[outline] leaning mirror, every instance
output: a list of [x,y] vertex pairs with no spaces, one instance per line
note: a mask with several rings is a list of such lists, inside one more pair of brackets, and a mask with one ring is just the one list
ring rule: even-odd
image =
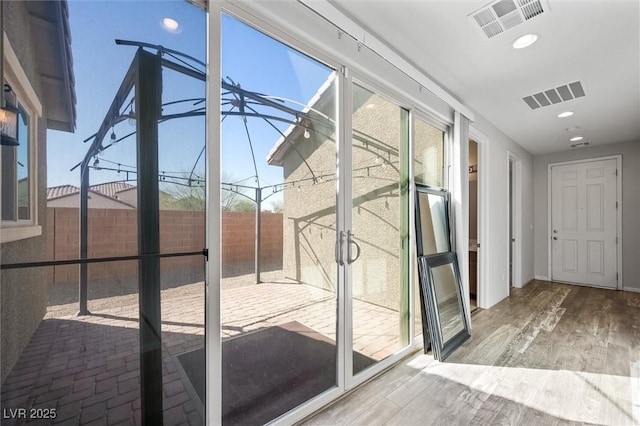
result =
[[417,243],[417,252],[418,256],[427,256],[438,253],[442,253],[451,251],[449,238],[448,211],[448,201],[447,192],[440,189],[435,189],[424,185],[416,184],[416,221]]
[[451,246],[448,204],[449,205],[448,191],[416,183],[415,211],[416,215],[416,237],[423,330],[423,337],[425,354],[430,346],[436,359],[443,360],[458,346],[469,337],[468,319],[464,308],[460,275],[456,255]]
[[419,257],[418,262],[420,278],[420,289],[422,294],[423,308],[427,315],[434,357],[441,361],[451,354],[456,348],[469,338],[468,319],[462,301],[462,288],[456,253],[449,252],[425,257]]

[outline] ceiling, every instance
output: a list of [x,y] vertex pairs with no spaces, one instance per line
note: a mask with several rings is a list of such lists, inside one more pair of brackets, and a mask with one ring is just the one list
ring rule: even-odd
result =
[[[473,109],[534,155],[569,150],[569,137],[580,135],[593,146],[626,141],[640,141],[640,2],[636,0],[567,0],[542,2],[545,12],[491,38],[487,37],[468,15],[487,5],[489,1],[381,0],[340,0],[331,2],[360,25],[383,41],[434,79],[461,101]],[[582,82],[586,96],[532,110],[521,98],[576,81]],[[536,33],[539,40],[528,48],[517,50],[510,46],[516,38],[527,33]],[[576,113],[569,118],[557,118],[558,113],[569,110]],[[573,127],[580,127],[572,132],[565,129]]]

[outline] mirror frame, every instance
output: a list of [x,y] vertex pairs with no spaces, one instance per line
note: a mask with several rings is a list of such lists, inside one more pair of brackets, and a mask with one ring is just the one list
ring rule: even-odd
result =
[[[452,252],[449,252],[425,257],[420,255],[418,258],[419,279],[422,308],[423,312],[427,311],[427,315],[429,322],[429,332],[434,358],[441,361],[447,358],[453,351],[470,337],[470,332],[468,326],[469,323],[462,299],[462,283],[456,253]],[[454,274],[458,304],[462,323],[462,330],[447,341],[443,343],[442,328],[436,300],[435,284],[432,269],[443,265],[452,265]]]
[[453,251],[451,234],[449,224],[450,221],[449,216],[449,197],[448,192],[444,189],[431,187],[427,185],[416,183],[415,212],[416,241],[417,249],[417,256],[420,257],[425,256],[424,254],[422,236],[422,227],[420,209],[420,194],[435,195],[443,197],[444,201],[446,222],[444,225],[446,230],[448,249],[444,251],[428,255],[429,256]]

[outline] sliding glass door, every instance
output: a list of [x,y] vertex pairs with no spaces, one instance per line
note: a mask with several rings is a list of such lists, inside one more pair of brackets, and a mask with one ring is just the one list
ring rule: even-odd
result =
[[221,19],[222,59],[221,104],[221,277],[220,281],[222,417],[223,424],[264,424],[291,414],[292,410],[317,408],[399,359],[411,342],[411,294],[409,284],[409,153],[410,117],[409,110],[355,81],[335,65],[330,66],[308,56],[224,13]]

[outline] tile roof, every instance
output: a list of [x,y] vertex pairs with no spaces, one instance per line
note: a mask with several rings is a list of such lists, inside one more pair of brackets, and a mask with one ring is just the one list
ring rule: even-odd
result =
[[47,188],[47,200],[51,200],[71,195],[75,194],[79,192],[79,188],[75,186],[71,185],[64,185],[60,186],[51,187]]
[[[132,205],[116,198],[116,194],[123,191],[136,188],[136,186],[121,182],[110,182],[112,183],[99,184],[88,187],[90,193],[98,194],[104,197],[108,198],[125,205],[136,208]],[[73,185],[61,185],[47,188],[47,200],[52,200],[72,195],[79,193],[80,189]]]
[[123,182],[109,182],[111,183],[106,183],[90,186],[90,190],[101,193],[106,196],[114,198],[118,193],[127,190],[131,189],[136,188],[136,186]]

